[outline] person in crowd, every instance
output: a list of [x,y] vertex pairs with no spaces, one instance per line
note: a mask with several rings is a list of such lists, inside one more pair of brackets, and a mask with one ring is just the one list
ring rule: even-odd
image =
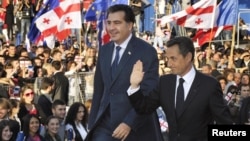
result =
[[63,141],[65,140],[61,140],[60,136],[58,134],[58,130],[60,125],[59,124],[59,119],[55,116],[49,116],[46,121],[45,125],[46,131],[44,139],[47,141]]
[[24,116],[23,121],[23,127],[24,139],[25,137],[24,141],[48,141],[46,140],[40,135],[39,131],[41,124],[40,120],[38,116],[34,114],[28,114]]
[[156,50],[148,43],[132,34],[135,21],[135,16],[130,6],[120,4],[109,7],[107,14],[107,30],[112,41],[99,48],[98,58],[96,67],[94,83],[94,90],[92,104],[89,118],[88,127],[90,130],[86,140],[95,141],[102,141],[106,140],[110,141],[123,140],[132,141],[153,140],[155,141],[162,140],[162,137],[156,112],[153,114],[141,116],[135,112],[129,100],[126,92],[129,85],[129,76],[134,63],[139,59],[146,63],[145,66],[145,78],[142,84],[143,93],[146,95],[155,87],[159,76],[158,71],[159,63]]
[[238,87],[241,83],[242,73],[238,72],[235,72],[234,75],[234,79],[233,80]]
[[164,51],[163,41],[164,35],[165,37],[164,30],[162,28],[160,21],[157,21],[156,26],[154,40],[153,47],[157,50],[161,49],[160,50],[160,51]]
[[64,75],[64,72],[62,72],[63,66],[61,62],[59,61],[53,61],[52,64],[52,68],[54,73],[52,77],[54,80],[55,86],[54,84],[55,88],[54,86],[54,92],[52,94],[52,100],[59,99],[63,100],[64,101],[66,102],[64,103],[68,103],[68,96],[69,86],[69,82],[68,78]]
[[89,100],[86,100],[84,104],[88,112],[89,115],[90,113],[92,103],[92,99],[87,99]]
[[0,98],[0,121],[4,120],[8,120],[10,122],[10,126],[13,132],[13,135],[12,135],[14,139],[17,137],[17,133],[18,133],[20,129],[20,125],[17,121],[12,119],[9,117],[10,113],[12,107],[11,104],[8,99],[4,98]]
[[201,69],[203,69],[200,71],[204,74],[209,75],[207,76],[212,76],[211,72],[212,74],[212,68],[210,64],[206,64],[204,65],[203,65]]
[[59,125],[58,133],[61,139],[61,141],[64,141],[65,139],[65,126],[64,121],[66,113],[66,103],[63,101],[59,99],[55,100],[52,104],[52,110],[53,116],[57,117],[59,119],[59,123],[60,127]]
[[248,98],[243,99],[241,107],[239,113],[239,124],[245,124],[250,125],[250,97],[246,97]]
[[19,55],[17,54],[15,45],[14,44],[10,44],[10,45],[0,51],[0,54],[4,56],[6,62],[13,59],[18,59]]
[[19,5],[18,9],[16,10],[22,13],[20,17],[21,19],[21,31],[20,29],[21,35],[21,42],[25,43],[24,42],[25,40],[30,28],[31,22],[33,18],[35,15],[35,8],[33,4],[32,4],[30,0],[22,0],[22,1]]
[[9,118],[18,122],[21,128],[21,122],[19,118],[18,119],[18,114],[20,107],[20,101],[17,99],[11,99],[9,100],[12,107]]
[[237,62],[236,66],[237,68],[241,68],[242,70],[246,70],[250,69],[248,68],[250,60],[250,53],[248,51],[244,51],[241,55],[239,60]]
[[94,72],[96,67],[96,57],[85,57],[85,62],[84,60],[85,65],[84,65],[82,70],[84,70],[84,72]]
[[250,83],[250,78],[249,74],[245,73],[242,73],[241,77],[240,84],[245,84],[249,85],[250,84],[249,81]]
[[40,105],[41,108],[44,113],[45,113],[46,117],[48,117],[52,115],[52,96],[51,98],[53,88],[54,86],[54,81],[53,79],[48,77],[43,77],[41,83],[40,92],[37,104]]
[[84,55],[86,58],[89,57],[96,57],[97,55],[97,49],[93,47],[89,47],[85,50]]
[[1,122],[0,120],[0,136],[1,134],[0,140],[3,141],[15,141],[15,138],[13,138],[13,130],[11,129],[11,125],[10,121],[6,120],[2,120]]
[[225,89],[227,84],[227,80],[225,76],[224,75],[220,75],[216,77],[216,78],[219,82],[220,83],[223,94],[224,96],[226,93]]
[[127,91],[132,105],[139,114],[146,114],[153,113],[160,105],[167,116],[169,131],[169,138],[171,141],[178,140],[197,140],[206,141],[208,137],[208,125],[214,121],[218,124],[233,124],[228,108],[224,101],[222,91],[219,82],[212,77],[207,76],[196,70],[193,64],[195,48],[192,41],[189,37],[181,36],[170,39],[167,43],[166,55],[168,59],[168,66],[172,69],[172,74],[161,76],[157,88],[152,91],[148,96],[143,95],[141,88],[144,85],[140,82],[145,78],[144,68],[145,63],[139,60],[134,65],[130,78],[130,86]]
[[[24,119],[23,119],[25,115],[29,114],[33,114],[40,118],[41,121],[44,125],[46,118],[46,116],[40,106],[40,105],[34,103],[34,92],[32,88],[28,85],[26,85],[22,87],[20,95],[20,108],[18,114],[18,116],[21,121],[21,129],[23,129],[24,125]],[[43,104],[42,106],[44,106]]]
[[248,84],[243,84],[239,85],[239,90],[241,99],[244,99],[250,96],[250,85]]
[[227,80],[227,84],[225,88],[225,91],[227,91],[230,85],[235,85],[236,87],[236,84],[234,80],[234,77],[235,69],[231,68],[233,69],[228,69],[230,68],[226,69],[225,69],[223,74],[226,78]]
[[14,38],[12,37],[14,37],[13,34],[14,18],[14,9],[13,0],[7,0],[8,5],[6,7],[6,13],[5,20],[5,24],[7,24],[7,33],[8,37],[12,42]]
[[65,73],[66,77],[67,76],[69,83],[68,100],[67,106],[68,104],[69,106],[73,104],[74,102],[78,102],[82,101],[81,90],[80,86],[81,82],[81,79],[78,74],[78,67],[76,62],[74,61],[69,61],[67,64],[67,71]]
[[76,102],[72,104],[69,109],[66,116],[65,121],[66,128],[65,129],[66,133],[68,134],[69,129],[73,130],[73,139],[76,141],[84,141],[88,133],[87,128],[88,112],[86,108],[83,104],[79,102]]
[[226,103],[228,107],[232,118],[235,123],[238,123],[238,117],[240,106],[240,93],[238,89],[238,86],[232,85],[230,85],[224,98]]
[[52,77],[53,75],[53,71],[51,63],[44,63],[42,67],[44,72],[44,76],[47,77]]
[[163,59],[160,59],[159,62],[159,74],[160,76],[165,74],[166,63],[165,62]]
[[135,25],[136,33],[139,34],[140,32],[141,25],[140,20],[142,13],[141,14],[142,10],[142,4],[141,0],[131,0],[131,1],[130,5],[133,10],[135,17]]
[[58,49],[54,49],[51,54],[52,59],[51,57],[49,63],[52,63],[54,61],[62,61],[62,52]]

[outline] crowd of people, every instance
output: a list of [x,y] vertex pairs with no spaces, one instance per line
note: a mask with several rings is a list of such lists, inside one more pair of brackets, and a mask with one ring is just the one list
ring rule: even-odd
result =
[[[140,28],[134,28],[140,26],[134,9],[127,5],[115,5],[108,8],[107,15],[107,31],[110,37],[110,42],[100,47],[97,46],[98,41],[96,33],[93,33],[90,46],[83,39],[80,43],[76,36],[69,37],[70,42],[56,42],[54,49],[41,45],[32,47],[27,49],[24,43],[24,39],[29,30],[31,19],[41,5],[40,1],[35,5],[31,5],[28,0],[18,0],[18,5],[12,5],[13,1],[9,0],[9,4],[5,11],[13,10],[13,18],[27,9],[33,9],[34,13],[30,12],[26,17],[20,17],[19,45],[14,44],[14,35],[18,35],[9,28],[0,51],[0,82],[1,86],[8,86],[7,90],[0,86],[0,137],[3,141],[14,141],[22,135],[25,141],[63,141],[70,138],[76,141],[141,141],[203,140],[207,140],[207,124],[249,124],[250,112],[250,67],[250,48],[247,44],[244,48],[233,48],[230,40],[226,40],[221,43],[206,44],[201,47],[195,47],[190,37],[174,37],[168,24],[164,28],[156,26],[155,34],[145,32],[141,34]],[[167,13],[162,13],[161,1],[156,1],[155,6],[162,16]],[[86,75],[84,82],[77,74],[81,72],[92,73],[91,77]],[[144,5],[148,6],[147,1],[141,1],[140,6]],[[178,87],[184,78],[182,90]],[[183,91],[183,95],[179,97],[179,91]],[[80,89],[86,89],[83,94]],[[244,35],[244,39],[249,38]],[[182,102],[178,103],[180,98]]]

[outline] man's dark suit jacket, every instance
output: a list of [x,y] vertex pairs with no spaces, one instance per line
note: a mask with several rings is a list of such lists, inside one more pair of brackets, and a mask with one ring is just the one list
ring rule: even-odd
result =
[[40,106],[42,110],[46,116],[47,117],[48,117],[53,114],[52,111],[52,102],[43,94],[41,94],[38,99],[38,103],[36,104],[40,105]]
[[130,126],[132,130],[126,140],[127,141],[160,141],[162,138],[158,119],[156,113],[150,115],[142,116],[136,113],[130,102],[127,94],[127,90],[130,84],[130,76],[133,66],[136,61],[140,60],[144,63],[145,77],[142,83],[142,89],[144,94],[148,94],[156,86],[159,79],[158,72],[158,60],[156,52],[154,48],[144,41],[134,36],[132,36],[125,50],[117,68],[113,80],[111,80],[111,68],[112,56],[114,48],[114,44],[115,43],[111,42],[99,48],[98,59],[94,79],[94,89],[93,100],[90,114],[88,123],[90,131],[88,136],[88,140],[91,141],[91,135],[93,130],[97,127],[101,120],[108,107],[110,108],[110,113],[112,125],[111,131],[114,131],[119,124],[123,122]]
[[250,121],[248,121],[250,109],[250,97],[246,97],[248,98],[243,99],[239,114],[239,122],[240,124],[244,124]]
[[68,97],[69,85],[69,81],[67,77],[65,76],[63,72],[57,72],[52,78],[54,79],[55,83],[54,94],[53,92],[52,99],[54,100],[58,99],[62,100],[66,103],[68,103]]
[[143,96],[140,90],[128,97],[138,113],[142,114],[146,114],[150,113],[156,109],[157,107],[162,106],[167,118],[169,126],[169,137],[170,141],[207,141],[207,125],[212,123],[215,120],[219,124],[232,124],[228,108],[224,104],[222,92],[219,82],[213,78],[196,71],[196,75],[187,97],[184,103],[181,115],[178,118],[175,113],[175,98],[176,80],[177,76],[172,74],[160,77],[160,81],[156,89],[149,96],[143,97]]

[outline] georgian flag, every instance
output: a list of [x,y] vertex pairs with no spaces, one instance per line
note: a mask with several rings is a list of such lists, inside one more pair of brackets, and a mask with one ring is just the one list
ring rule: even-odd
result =
[[59,40],[63,40],[63,38],[67,37],[70,33],[69,29],[74,28],[81,28],[81,20],[80,5],[80,1],[78,0],[63,0],[62,2],[61,0],[59,6],[40,16],[36,21],[37,26],[38,28],[41,32],[44,37],[50,36],[51,35],[55,35]]
[[167,16],[162,17],[160,20],[162,25],[166,25],[165,24],[173,21],[177,21],[177,24],[185,27],[196,28],[209,28],[213,27],[214,21],[212,20],[213,18],[214,12],[215,14],[216,2],[218,0],[202,0],[198,2],[184,10],[181,11]]
[[52,34],[57,32],[57,26],[56,26],[59,20],[60,20],[57,14],[54,10],[51,10],[46,13],[40,16],[36,21],[37,27],[43,35],[44,36],[48,36]]

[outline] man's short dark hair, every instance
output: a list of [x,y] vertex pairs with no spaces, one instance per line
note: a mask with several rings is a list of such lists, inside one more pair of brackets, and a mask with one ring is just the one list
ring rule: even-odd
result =
[[111,13],[120,12],[118,11],[123,11],[125,14],[124,20],[129,23],[130,22],[135,23],[135,17],[134,13],[132,9],[129,5],[121,4],[116,4],[118,5],[114,5],[110,7],[109,8],[107,12],[107,18],[109,14]]
[[45,90],[50,86],[52,86],[54,84],[54,80],[53,79],[48,77],[43,77],[45,78],[42,78],[40,89]]
[[52,109],[56,108],[56,106],[61,105],[66,105],[66,104],[63,100],[59,99],[56,99],[52,104]]

